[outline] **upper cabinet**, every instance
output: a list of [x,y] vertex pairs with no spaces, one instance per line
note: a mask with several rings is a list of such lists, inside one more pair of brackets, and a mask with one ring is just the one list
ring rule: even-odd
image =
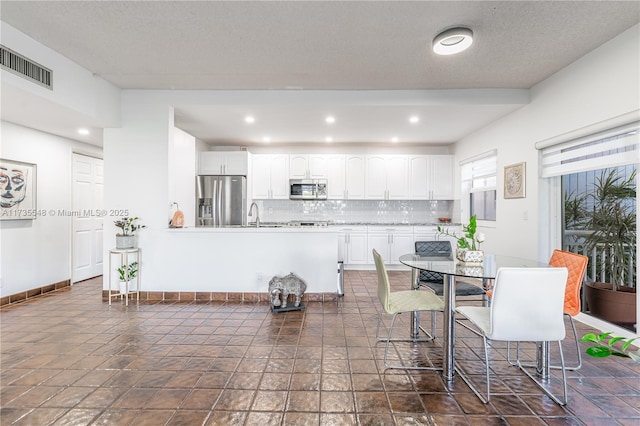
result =
[[455,179],[454,172],[455,170],[453,156],[449,155],[431,155],[428,167],[429,171],[427,185],[429,189],[430,193],[429,199],[434,200],[453,200],[455,195],[454,184]]
[[452,200],[454,197],[454,168],[453,157],[449,155],[417,155],[408,157],[408,174],[409,178],[408,187],[408,199],[421,200]]
[[320,154],[291,154],[289,162],[290,171],[289,174],[290,178],[295,179],[327,179],[327,166],[328,156]]
[[361,155],[329,155],[327,161],[328,199],[364,199],[365,177],[365,157]]
[[240,175],[247,176],[248,172],[248,152],[244,151],[204,151],[200,153],[199,162],[199,170],[198,174],[203,175]]
[[385,155],[373,156],[366,156],[365,189],[365,198],[370,199],[378,199],[393,200],[408,199],[408,157],[405,155]]
[[273,154],[275,155],[266,154],[268,155],[252,155],[252,172],[251,176],[252,188],[252,197],[255,199],[289,199],[289,155]]

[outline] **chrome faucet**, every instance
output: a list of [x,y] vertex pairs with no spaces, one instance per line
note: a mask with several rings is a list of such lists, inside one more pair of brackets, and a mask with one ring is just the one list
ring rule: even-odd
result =
[[248,215],[249,217],[253,217],[252,216],[253,207],[255,206],[256,212],[256,218],[255,225],[256,223],[256,228],[259,228],[260,226],[259,210],[258,205],[254,202],[251,203]]

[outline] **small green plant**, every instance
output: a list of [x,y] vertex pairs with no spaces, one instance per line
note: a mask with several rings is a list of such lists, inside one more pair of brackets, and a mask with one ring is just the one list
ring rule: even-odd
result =
[[476,251],[474,250],[479,250],[481,244],[485,239],[485,235],[482,233],[476,233],[477,229],[477,224],[476,215],[472,215],[469,221],[469,224],[462,227],[463,235],[459,236],[454,233],[452,233],[438,225],[437,229],[440,234],[451,236],[457,239],[458,248]]
[[[609,332],[596,335],[592,333],[585,334],[580,341],[595,344],[587,348],[585,352],[592,357],[603,358],[610,356],[615,356],[627,358],[630,358],[637,363],[640,363],[640,349],[635,352],[630,352],[629,347],[636,338],[624,339],[626,338],[612,336],[612,332]],[[621,342],[622,344],[620,350],[614,347],[617,342]]]
[[117,270],[119,274],[120,281],[127,282],[136,277],[138,270],[138,261],[129,264],[120,266]]
[[118,233],[117,235],[127,236],[132,235],[139,229],[145,228],[145,226],[137,223],[140,219],[139,217],[124,217],[120,219],[115,221],[114,222],[115,226],[121,229],[122,233]]

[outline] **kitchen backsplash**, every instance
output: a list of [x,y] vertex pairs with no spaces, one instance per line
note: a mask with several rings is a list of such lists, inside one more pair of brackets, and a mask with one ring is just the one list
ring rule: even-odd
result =
[[339,223],[362,223],[373,224],[404,223],[408,224],[423,223],[436,223],[440,217],[456,218],[459,214],[459,203],[454,201],[409,201],[347,200],[307,201],[278,200],[256,200],[260,213],[261,222],[316,221],[331,221]]

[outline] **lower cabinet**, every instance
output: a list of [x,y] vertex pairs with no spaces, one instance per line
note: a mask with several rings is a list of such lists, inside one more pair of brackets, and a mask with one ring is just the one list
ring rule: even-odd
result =
[[374,264],[372,250],[375,249],[379,252],[387,264],[400,264],[399,257],[404,254],[410,253],[414,251],[413,236],[413,226],[388,227],[384,226],[368,226],[368,263]]
[[369,263],[367,252],[367,226],[355,226],[353,227],[344,227],[339,230],[338,239],[338,252],[339,260],[343,261],[345,265],[365,265]]

